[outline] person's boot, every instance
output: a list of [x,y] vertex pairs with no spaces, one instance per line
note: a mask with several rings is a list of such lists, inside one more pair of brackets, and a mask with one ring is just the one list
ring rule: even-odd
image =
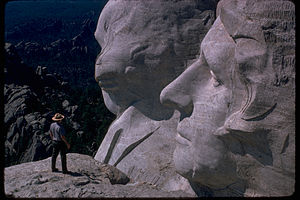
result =
[[62,169],[64,175],[65,174],[69,174],[69,170],[68,172],[67,168],[66,155],[65,154],[61,154]]
[[65,170],[64,169],[63,174],[69,174],[71,172],[67,170]]
[[58,172],[58,169],[56,168],[52,168],[52,172]]
[[56,159],[57,158],[53,157],[52,156],[51,165],[52,172],[58,172],[58,170],[55,166],[56,164]]

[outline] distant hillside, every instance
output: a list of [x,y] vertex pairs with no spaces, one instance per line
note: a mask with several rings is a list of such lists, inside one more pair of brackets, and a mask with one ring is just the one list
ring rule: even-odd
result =
[[26,64],[33,67],[41,66],[47,67],[50,72],[55,73],[59,73],[73,86],[85,87],[91,84],[96,85],[94,78],[94,65],[96,57],[101,49],[94,37],[94,32],[96,28],[98,18],[107,0],[71,1],[44,0],[42,1],[12,1],[7,3],[5,9],[5,41],[15,45],[19,55]]
[[[87,18],[97,21],[101,11],[108,0],[88,1],[65,1],[45,0],[43,1],[12,1],[7,3],[5,9],[5,33],[7,41],[30,41],[43,42],[45,43],[54,41],[49,41],[47,40],[56,39],[67,39],[76,35],[80,32],[80,24]],[[44,28],[49,26],[55,20],[63,22],[63,27],[57,32],[47,32]],[[33,28],[30,32],[34,34],[24,34],[24,29],[27,33],[29,28]],[[32,27],[27,27],[24,25],[32,25]]]
[[94,37],[94,33],[100,13],[107,0],[89,1],[45,1],[14,1],[6,3],[5,16],[5,42],[10,44],[5,45],[5,55],[6,61],[4,65],[5,77],[4,97],[5,111],[4,125],[5,139],[5,167],[20,163],[43,159],[51,155],[50,139],[48,133],[51,117],[56,112],[62,112],[66,117],[66,128],[69,140],[73,146],[70,151],[83,154],[94,155],[114,117],[106,108],[103,102],[101,91],[94,78],[94,66],[96,57],[101,49]]
[[97,87],[75,88],[71,86],[57,73],[49,73],[46,67],[38,67],[35,69],[26,65],[17,54],[14,46],[7,43],[5,45],[5,53],[6,61],[4,65],[4,126],[5,160],[5,167],[21,163],[40,160],[51,156],[52,151],[51,142],[48,130],[52,122],[51,118],[57,112],[62,113],[66,118],[64,125],[67,133],[66,137],[72,146],[69,152],[74,152],[83,154],[94,155],[103,139],[108,128],[114,117],[107,109],[104,104],[101,95],[101,90]]

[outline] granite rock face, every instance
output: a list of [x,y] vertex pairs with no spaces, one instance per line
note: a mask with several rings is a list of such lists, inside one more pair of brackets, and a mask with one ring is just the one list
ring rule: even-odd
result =
[[181,73],[198,55],[201,41],[214,20],[216,2],[212,1],[120,1],[108,1],[100,16],[95,36],[102,49],[97,59],[95,69],[95,77],[101,88],[106,106],[112,112],[117,115],[117,119],[112,123],[95,157],[96,160],[113,165],[127,174],[135,180],[146,181],[158,185],[168,191],[183,189],[193,193],[186,179],[178,175],[175,171],[172,155],[175,148],[175,140],[176,126],[180,114],[161,104],[159,98],[161,90]]
[[[5,56],[6,60],[4,68],[5,74],[4,97],[4,132],[8,134],[5,135],[5,166],[9,166],[13,164],[43,159],[51,155],[52,150],[50,146],[51,140],[47,129],[51,122],[50,117],[51,111],[44,109],[42,104],[46,102],[41,101],[41,90],[40,86],[46,86],[48,81],[48,80],[43,79],[44,75],[36,73],[33,69],[24,64],[22,60],[18,55],[14,46],[7,43],[5,46]],[[53,77],[52,84],[48,85],[50,89],[56,89],[60,84],[59,78],[57,78],[52,74],[44,74]],[[53,95],[48,93],[43,95]]]
[[[61,170],[59,172],[55,173],[50,171],[51,158],[46,159],[34,162],[25,163],[5,168],[4,173],[4,180],[5,193],[7,197],[22,198],[106,198],[143,197],[190,197],[192,196],[182,191],[179,191],[171,193],[163,191],[156,186],[140,182],[140,183],[131,181],[124,173],[112,166],[98,162],[91,157],[86,155],[72,153],[68,153],[67,156],[67,161],[69,174],[62,174]],[[58,158],[57,163],[57,167],[61,169],[60,159]]]
[[4,94],[4,121],[5,153],[5,166],[44,159],[50,156],[52,152],[51,141],[48,130],[52,122],[51,118],[55,114],[51,108],[53,102],[61,102],[64,114],[71,117],[69,119],[75,130],[80,132],[80,124],[74,120],[78,114],[77,109],[77,105],[66,104],[68,96],[69,84],[64,81],[60,75],[49,73],[46,67],[38,66],[36,70],[26,65],[18,55],[16,49],[12,44],[6,43],[5,48],[5,59],[4,71],[5,75]]
[[[110,111],[117,115],[117,119],[113,122],[94,159],[116,166],[134,179],[157,183],[165,190],[171,191],[183,188],[190,193],[194,192],[199,196],[286,196],[294,193],[295,175],[295,6],[293,2],[281,0],[261,1],[241,0],[224,0],[219,2],[216,9],[214,1],[181,1],[177,2],[163,1],[116,1],[108,2],[100,16],[95,36],[102,48],[95,65],[95,77],[101,88],[106,105]],[[217,19],[213,18],[215,9]],[[175,175],[175,169],[181,176]]]

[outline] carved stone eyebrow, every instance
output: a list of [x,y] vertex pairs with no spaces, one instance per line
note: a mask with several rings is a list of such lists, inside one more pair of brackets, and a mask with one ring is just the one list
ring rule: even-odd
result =
[[151,45],[148,44],[143,44],[145,45],[140,45],[135,48],[134,49],[130,51],[130,55],[131,59],[133,58],[134,54],[135,54],[142,51],[146,49]]
[[277,105],[277,101],[273,106],[261,114],[250,118],[240,118],[246,121],[258,121],[262,120],[267,117],[267,116],[273,112]]
[[252,39],[256,41],[258,41],[256,38],[249,36],[237,34],[238,35],[235,35],[231,36],[235,43],[236,43],[236,40],[239,39]]
[[108,29],[108,24],[106,20],[103,27],[103,28],[106,33]]

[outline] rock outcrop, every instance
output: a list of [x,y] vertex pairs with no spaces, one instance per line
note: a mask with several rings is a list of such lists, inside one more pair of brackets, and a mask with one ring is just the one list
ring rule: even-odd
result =
[[[192,197],[192,196],[182,191],[172,192],[172,193],[163,191],[157,186],[141,182],[134,182],[128,178],[125,174],[114,167],[106,164],[101,163],[95,160],[90,156],[72,153],[68,153],[67,156],[67,161],[69,174],[62,174],[61,171],[55,173],[50,171],[50,166],[51,158],[38,161],[25,163],[5,168],[4,173],[4,181],[5,193],[7,197],[22,198],[123,198],[160,197]],[[57,166],[61,170],[60,160],[58,157]]]
[[[51,122],[51,116],[53,113],[44,105],[49,104],[45,99],[41,99],[45,96],[58,95],[64,96],[63,90],[56,90],[62,83],[59,78],[52,74],[46,73],[37,73],[31,68],[24,64],[18,55],[14,46],[10,44],[6,44],[5,49],[5,64],[4,68],[5,74],[4,97],[4,128],[7,135],[5,135],[5,165],[7,166],[18,163],[43,159],[51,155],[50,140],[49,134],[47,134],[48,128]],[[50,88],[49,92],[42,90],[45,88]],[[55,90],[56,92],[50,91]]]
[[[85,136],[78,121],[78,105],[74,105],[69,102],[70,98],[70,88],[68,83],[58,74],[48,72],[47,67],[38,66],[35,70],[25,64],[18,55],[14,45],[7,43],[5,47],[5,62],[4,69],[5,73],[4,96],[4,119],[5,145],[5,166],[26,162],[35,161],[49,157],[52,152],[51,141],[48,130],[51,123],[51,119],[55,113],[53,109],[54,105],[61,108],[62,111],[68,118],[69,127],[73,130],[79,132],[78,138]],[[85,147],[92,150],[91,147]]]

